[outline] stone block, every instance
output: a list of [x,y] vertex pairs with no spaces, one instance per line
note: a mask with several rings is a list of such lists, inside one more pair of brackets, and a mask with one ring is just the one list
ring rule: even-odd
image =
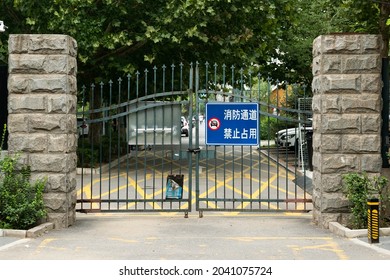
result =
[[342,60],[340,55],[323,55],[325,56],[321,56],[322,65],[321,70],[321,74],[342,74],[343,69],[342,68]]
[[26,94],[22,95],[18,94],[10,94],[8,98],[8,112],[11,113],[25,113],[33,111],[36,112],[45,112],[46,108],[46,96],[44,95],[30,95]]
[[380,134],[382,122],[381,123],[381,118],[380,114],[362,114],[361,117],[362,124],[361,131],[363,134],[370,133],[378,133]]
[[326,153],[332,153],[337,152],[341,150],[341,146],[342,140],[341,142],[342,136],[343,135],[338,134],[334,134],[326,135],[328,134],[323,134],[321,138],[321,143],[319,143],[319,148],[321,152]]
[[8,84],[10,94],[28,94],[32,93],[51,94],[55,93],[58,94],[70,94],[75,95],[77,92],[77,88],[76,79],[71,76],[57,74],[45,75],[17,74],[13,74],[9,76],[9,80]]
[[313,45],[312,43],[313,46],[312,51],[313,58],[317,57],[318,56],[323,52],[321,51],[322,45],[322,36],[320,36],[316,37],[313,41]]
[[324,113],[340,113],[341,111],[341,104],[340,99],[341,101],[340,95],[334,94],[328,94],[330,95],[322,96],[322,105],[321,112]]
[[333,35],[328,35],[322,36],[322,53],[325,54],[337,53],[338,54],[350,54],[354,53],[356,54],[361,53],[361,45],[360,36],[355,34],[350,35],[342,34],[337,34]]
[[34,79],[31,79],[29,83],[30,87],[30,90],[32,93],[37,92],[49,93],[64,94],[68,93],[68,79],[67,75],[59,75],[55,74],[57,75],[39,75],[39,77],[34,77]]
[[11,94],[15,94],[19,93],[22,94],[29,93],[29,82],[31,75],[19,75],[13,74],[15,75],[9,75],[8,80],[8,87],[9,95]]
[[32,53],[57,54],[67,54],[75,57],[77,47],[76,42],[70,37],[66,35],[41,34],[41,35],[30,36],[29,48],[29,52]]
[[59,153],[66,153],[75,152],[77,148],[77,136],[73,134],[49,134],[48,137],[48,143],[47,150],[48,152]]
[[45,134],[37,133],[33,134],[19,133],[11,133],[9,136],[9,140],[8,144],[11,150],[16,151],[26,152],[28,153],[45,152],[47,147],[47,135]]
[[29,130],[28,122],[28,118],[26,114],[9,114],[8,119],[8,123],[7,128],[9,133],[26,132],[30,131]]
[[319,171],[317,172],[321,173],[322,167],[322,153],[318,152],[315,150],[313,150],[313,158],[312,156],[313,170],[314,172]]
[[49,117],[44,114],[28,114],[28,123],[30,132],[39,132],[43,131],[57,133],[65,133],[63,134],[75,133],[77,132],[76,125],[76,115],[58,114],[53,114]]
[[323,174],[322,177],[321,184],[323,192],[328,193],[341,193],[343,192],[342,179],[342,174],[340,173],[334,173],[332,174]]
[[11,34],[9,35],[8,44],[8,51],[10,55],[15,54],[28,53],[29,49],[29,41],[30,35],[24,34]]
[[342,142],[342,148],[343,152],[348,153],[354,153],[358,154],[363,153],[380,153],[381,145],[381,139],[380,135],[371,134],[360,134],[356,135],[343,135]]
[[52,152],[56,153],[60,152],[67,153],[69,152],[68,141],[68,134],[49,134],[48,139],[48,152]]
[[318,133],[313,133],[313,151],[318,152],[320,152],[322,145],[322,135]]
[[314,76],[318,75],[322,73],[322,62],[321,58],[323,57],[319,56],[318,56],[313,58],[312,67],[312,72],[313,76]]
[[323,93],[322,90],[322,80],[323,80],[322,76],[314,76],[312,82],[312,88],[313,96],[316,96]]
[[377,95],[381,94],[382,86],[382,79],[380,74],[364,74],[366,75],[362,75],[361,81],[362,81],[361,85],[361,89],[362,93],[379,94]]
[[324,213],[345,213],[349,212],[349,209],[350,203],[346,197],[342,197],[340,194],[336,193],[327,193],[323,192],[322,194],[321,205],[321,211]]
[[321,92],[326,93],[340,94],[349,93],[360,93],[361,87],[361,75],[357,74],[352,74],[348,75],[345,74],[341,75],[324,75],[321,81],[320,90]]
[[321,125],[320,131],[325,134],[340,134],[361,133],[361,116],[358,114],[328,114],[322,116],[320,127]]
[[69,213],[67,212],[49,212],[47,216],[49,221],[54,224],[54,229],[60,229],[69,227],[71,224],[69,220],[68,221],[69,215]]
[[67,203],[66,193],[58,192],[52,192],[48,193],[44,193],[43,197],[45,204],[45,205],[48,210],[48,212],[65,212],[68,210]]
[[45,192],[51,192],[62,193],[60,192],[66,193],[74,190],[77,186],[76,177],[76,173],[74,172],[62,173],[48,173],[44,172],[38,173],[39,172],[35,172],[31,174],[31,180],[34,181],[46,179],[47,180],[45,190]]
[[382,166],[382,161],[381,154],[364,154],[366,155],[361,155],[361,170],[366,172],[379,173],[381,172]]
[[68,74],[68,55],[42,55],[20,54],[11,54],[9,61],[9,73],[12,74]]
[[379,95],[367,94],[360,94],[358,98],[353,94],[349,94],[347,95],[343,95],[341,101],[341,105],[343,113],[363,113],[365,114],[375,112],[380,113],[382,108],[381,103],[381,96]]
[[319,94],[315,95],[314,94],[312,101],[312,109],[314,113],[320,113],[322,109],[322,99],[321,95],[317,95]]
[[66,54],[75,57],[77,54],[77,42],[71,37],[66,35],[56,34],[11,34],[9,37],[9,54],[19,53],[42,54]]
[[54,153],[48,154],[41,153],[37,154],[30,154],[29,159],[29,164],[31,167],[31,171],[36,172],[49,172],[65,173],[70,172],[76,169],[77,163],[77,158],[76,153],[64,154],[52,154]]
[[345,59],[345,61],[344,68],[342,72],[346,74],[353,73],[351,74],[362,73],[370,74],[375,73],[380,73],[381,71],[381,59],[380,54],[370,54],[368,55],[362,55],[349,57]]
[[362,49],[363,53],[380,53],[383,45],[383,43],[382,39],[380,35],[370,34],[365,34],[363,38],[362,36]]
[[344,154],[323,154],[322,157],[321,168],[321,172],[324,174],[331,174],[343,172],[355,172],[360,170],[360,158],[358,155],[350,154],[352,155]]
[[57,113],[74,114],[76,113],[77,103],[77,98],[76,96],[67,94],[68,95],[63,95],[51,94],[53,95],[48,95],[47,100],[47,112],[50,113]]
[[49,118],[46,114],[30,114],[26,116],[28,116],[28,120],[30,131],[37,132],[41,131],[52,132],[66,132],[62,126],[61,128],[61,123],[66,115],[62,115],[58,114],[57,115],[53,115]]

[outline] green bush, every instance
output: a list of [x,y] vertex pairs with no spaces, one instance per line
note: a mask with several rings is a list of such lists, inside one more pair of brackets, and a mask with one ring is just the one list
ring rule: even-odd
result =
[[[79,138],[78,142],[77,155],[77,167],[98,167],[100,163],[105,164],[118,158],[126,154],[127,152],[127,142],[122,134],[119,138],[118,133],[114,132],[110,135],[104,135],[100,136],[98,143],[94,145],[92,150],[92,144],[88,138]],[[119,142],[119,148],[117,147]]]
[[0,228],[28,229],[38,224],[46,216],[46,212],[43,200],[43,192],[46,184],[46,180],[38,180],[32,183],[30,181],[31,174],[29,166],[18,164],[18,156],[5,156],[0,162]]
[[386,222],[386,218],[385,214],[386,210],[386,206],[389,202],[390,196],[387,190],[388,179],[382,176],[376,176],[369,178],[367,174],[363,172],[364,173],[350,173],[343,176],[344,190],[350,203],[350,207],[352,216],[350,227],[354,229],[360,229],[367,228],[368,209],[367,200],[373,198],[379,199],[380,203],[380,226],[385,226]]

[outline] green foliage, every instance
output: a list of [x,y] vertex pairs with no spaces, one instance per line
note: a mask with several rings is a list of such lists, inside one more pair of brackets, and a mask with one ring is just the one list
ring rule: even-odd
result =
[[277,132],[282,129],[286,128],[286,123],[277,119],[277,118],[272,117],[268,117],[262,116],[260,119],[260,136],[261,140],[274,140],[276,132]]
[[91,141],[86,137],[80,137],[78,141],[77,156],[77,167],[92,167],[96,168],[101,164],[99,163],[105,164],[117,159],[127,153],[127,143],[125,139],[125,135],[118,135],[118,132],[113,130],[110,128],[112,134],[108,133],[99,137],[98,144],[92,145]]
[[36,225],[47,215],[43,201],[43,192],[46,184],[46,180],[38,180],[32,184],[30,181],[30,175],[31,177],[30,167],[26,165],[19,165],[18,162],[19,156],[5,156],[0,162],[0,228],[28,229]]
[[0,143],[0,152],[4,146],[5,140],[7,130],[7,126],[5,123],[3,127],[2,135]]
[[[225,62],[228,66],[237,63],[248,64],[253,61],[260,65],[265,65],[279,44],[282,34],[288,31],[295,16],[296,5],[290,0],[193,0],[189,1],[167,0],[100,1],[84,0],[42,0],[38,1],[30,0],[19,1],[3,0],[0,4],[0,17],[9,27],[6,33],[16,34],[53,33],[70,35],[78,41],[78,78],[90,81],[95,78],[131,73],[151,65],[161,65],[181,62],[185,63],[199,61]],[[2,60],[6,63],[6,47],[0,51],[3,56]],[[6,46],[7,41],[0,38],[1,42]]]
[[375,176],[370,179],[366,173],[349,173],[343,176],[344,189],[350,203],[350,207],[352,215],[351,223],[351,227],[356,229],[367,228],[367,214],[368,208],[367,203],[367,199],[374,198],[378,198],[380,202],[380,225],[383,226],[386,222],[386,207],[388,204],[390,199],[390,195],[387,188],[388,180],[382,176]]

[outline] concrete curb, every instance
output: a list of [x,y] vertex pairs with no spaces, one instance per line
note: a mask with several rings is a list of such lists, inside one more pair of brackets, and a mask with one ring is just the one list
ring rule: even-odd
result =
[[[329,230],[336,235],[348,238],[366,237],[368,235],[368,231],[369,230],[365,229],[352,230],[342,225],[337,222],[329,222]],[[380,228],[380,236],[390,236],[390,228]]]
[[28,230],[24,230],[6,229],[0,229],[0,237],[8,237],[27,238],[35,238],[40,236],[48,232],[49,231],[54,229],[54,224],[49,222],[40,225]]

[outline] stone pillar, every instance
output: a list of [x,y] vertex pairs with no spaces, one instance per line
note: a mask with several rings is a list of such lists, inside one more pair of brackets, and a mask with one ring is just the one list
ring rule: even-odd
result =
[[328,224],[333,221],[345,223],[350,214],[348,210],[348,201],[342,190],[342,175],[351,172],[359,172],[364,171],[372,175],[380,175],[382,163],[381,156],[381,110],[382,106],[381,91],[382,84],[381,77],[381,37],[377,35],[357,34],[321,35],[314,40],[313,53],[313,117],[313,163],[314,167],[313,176],[313,218],[315,223],[324,228],[328,228]]
[[76,41],[67,35],[9,35],[9,50],[8,107],[9,153],[21,152],[23,161],[31,166],[32,180],[44,177],[48,179],[44,196],[45,204],[48,211],[48,221],[53,222],[56,228],[64,228],[73,224],[75,220],[76,188],[76,169],[77,159],[76,152],[77,144],[76,113],[77,99],[76,95],[77,91],[76,77],[77,65],[76,59],[77,47]]

